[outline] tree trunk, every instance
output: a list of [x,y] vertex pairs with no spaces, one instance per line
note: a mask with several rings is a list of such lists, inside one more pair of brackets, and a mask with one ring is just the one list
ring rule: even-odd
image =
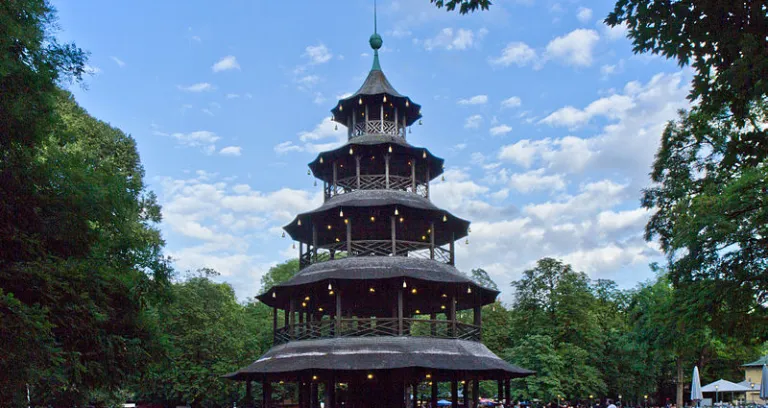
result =
[[682,408],[683,406],[684,379],[683,374],[683,360],[679,355],[676,360],[677,375],[676,376],[676,405],[678,408]]

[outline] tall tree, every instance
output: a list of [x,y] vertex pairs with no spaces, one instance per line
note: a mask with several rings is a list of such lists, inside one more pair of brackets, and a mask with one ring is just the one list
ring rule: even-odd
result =
[[460,14],[465,14],[479,10],[487,10],[491,4],[491,0],[430,0],[436,7],[441,8],[445,7],[446,11],[454,11],[458,5]]
[[263,275],[261,279],[261,285],[260,292],[263,293],[269,291],[274,286],[284,282],[293,277],[299,270],[299,262],[298,258],[294,258],[274,266],[269,269],[268,272]]

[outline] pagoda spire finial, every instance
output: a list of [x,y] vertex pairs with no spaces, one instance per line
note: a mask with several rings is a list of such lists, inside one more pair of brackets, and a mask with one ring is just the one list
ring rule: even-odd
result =
[[377,33],[377,13],[376,0],[374,0],[374,34],[370,37],[369,42],[370,46],[374,51],[374,58],[373,65],[371,70],[374,71],[376,70],[381,71],[378,55],[378,51],[381,47],[383,43],[381,36]]

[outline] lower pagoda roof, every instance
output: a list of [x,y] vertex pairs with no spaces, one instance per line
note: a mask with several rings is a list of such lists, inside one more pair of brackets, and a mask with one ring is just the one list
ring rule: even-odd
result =
[[271,349],[252,364],[224,377],[236,380],[247,380],[264,376],[294,375],[300,372],[316,372],[331,371],[335,372],[388,370],[409,368],[435,370],[433,377],[439,381],[443,375],[447,380],[447,372],[460,372],[482,378],[509,378],[522,377],[535,374],[535,372],[512,365],[497,356],[481,343],[472,341],[447,339],[401,337],[390,337],[386,338],[340,338],[291,342]]

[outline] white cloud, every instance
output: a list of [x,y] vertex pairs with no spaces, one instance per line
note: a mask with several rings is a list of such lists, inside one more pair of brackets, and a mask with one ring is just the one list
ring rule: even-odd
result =
[[210,91],[214,90],[214,86],[207,82],[203,82],[187,86],[177,86],[177,88],[183,91],[190,92],[203,92]]
[[274,147],[275,152],[281,154],[291,152],[302,152],[317,153],[335,148],[346,142],[347,137],[346,132],[343,127],[339,127],[331,119],[326,117],[312,131],[303,131],[298,133],[298,137],[301,145],[296,144],[292,141],[286,141],[279,144]]
[[635,106],[635,101],[630,96],[614,94],[597,100],[591,103],[583,110],[568,106],[557,110],[540,121],[551,126],[559,126],[574,127],[582,125],[586,123],[594,117],[601,116],[611,119],[617,119],[625,112],[631,109]]
[[115,56],[110,56],[110,60],[111,58],[118,66],[122,68],[123,67],[127,64],[119,58]]
[[305,48],[305,52],[303,56],[308,58],[311,64],[322,64],[327,62],[332,59],[333,55],[327,47],[323,44],[319,44],[314,46],[308,46]]
[[235,99],[240,97],[240,95],[235,93],[228,93],[227,95],[226,93],[226,98],[229,99]]
[[505,124],[500,124],[502,125],[495,126],[491,128],[489,132],[493,136],[499,136],[504,135],[510,132],[512,129],[511,127]]
[[526,66],[534,62],[537,57],[536,51],[523,42],[511,42],[502,51],[501,56],[494,58],[490,58],[489,61],[492,65],[498,65],[506,67],[515,64],[520,67]]
[[529,193],[535,191],[544,190],[557,191],[562,190],[567,186],[563,174],[545,174],[544,168],[523,173],[516,173],[509,176],[509,186],[523,193]]
[[478,114],[468,117],[465,121],[464,128],[469,129],[475,129],[479,127],[482,121],[482,116]]
[[556,59],[571,65],[578,66],[588,66],[592,65],[593,59],[592,52],[600,37],[595,30],[587,29],[577,29],[572,31],[564,36],[558,37],[548,43],[546,47],[546,57]]
[[577,14],[577,18],[580,22],[585,23],[589,22],[592,19],[593,13],[591,9],[584,7],[580,7],[578,10]]
[[320,77],[317,75],[307,75],[297,79],[297,83],[304,87],[310,88],[317,84],[320,80]]
[[488,96],[486,95],[476,95],[466,99],[461,99],[457,101],[458,104],[463,105],[477,105],[484,104],[488,102]]
[[212,154],[215,150],[215,143],[221,138],[213,132],[202,130],[188,133],[184,133],[178,132],[170,134],[157,131],[153,134],[170,137],[176,140],[180,146],[199,148],[207,154]]
[[84,71],[86,74],[94,76],[100,74],[102,70],[99,67],[93,66],[86,64],[84,67]]
[[605,37],[610,40],[613,41],[621,39],[626,38],[628,32],[628,28],[625,22],[615,27],[611,27],[601,22],[600,21],[599,25]]
[[452,28],[444,28],[434,37],[423,41],[424,48],[430,51],[437,48],[448,50],[465,50],[472,47],[475,43],[477,41],[483,38],[487,33],[487,29],[480,29],[476,34],[472,30],[464,29],[455,30]]
[[229,146],[222,148],[219,152],[220,155],[233,156],[240,156],[242,152],[242,148],[239,146]]
[[230,70],[240,70],[240,66],[237,61],[235,56],[230,55],[224,57],[217,62],[212,66],[212,71],[215,73]]
[[502,108],[513,108],[521,106],[522,102],[520,97],[516,96],[512,96],[502,101],[501,104]]
[[615,212],[616,211],[604,211],[599,213],[597,217],[598,226],[604,231],[614,231],[628,228],[641,229],[647,221],[649,213],[646,209],[642,208],[636,208],[638,209]]

